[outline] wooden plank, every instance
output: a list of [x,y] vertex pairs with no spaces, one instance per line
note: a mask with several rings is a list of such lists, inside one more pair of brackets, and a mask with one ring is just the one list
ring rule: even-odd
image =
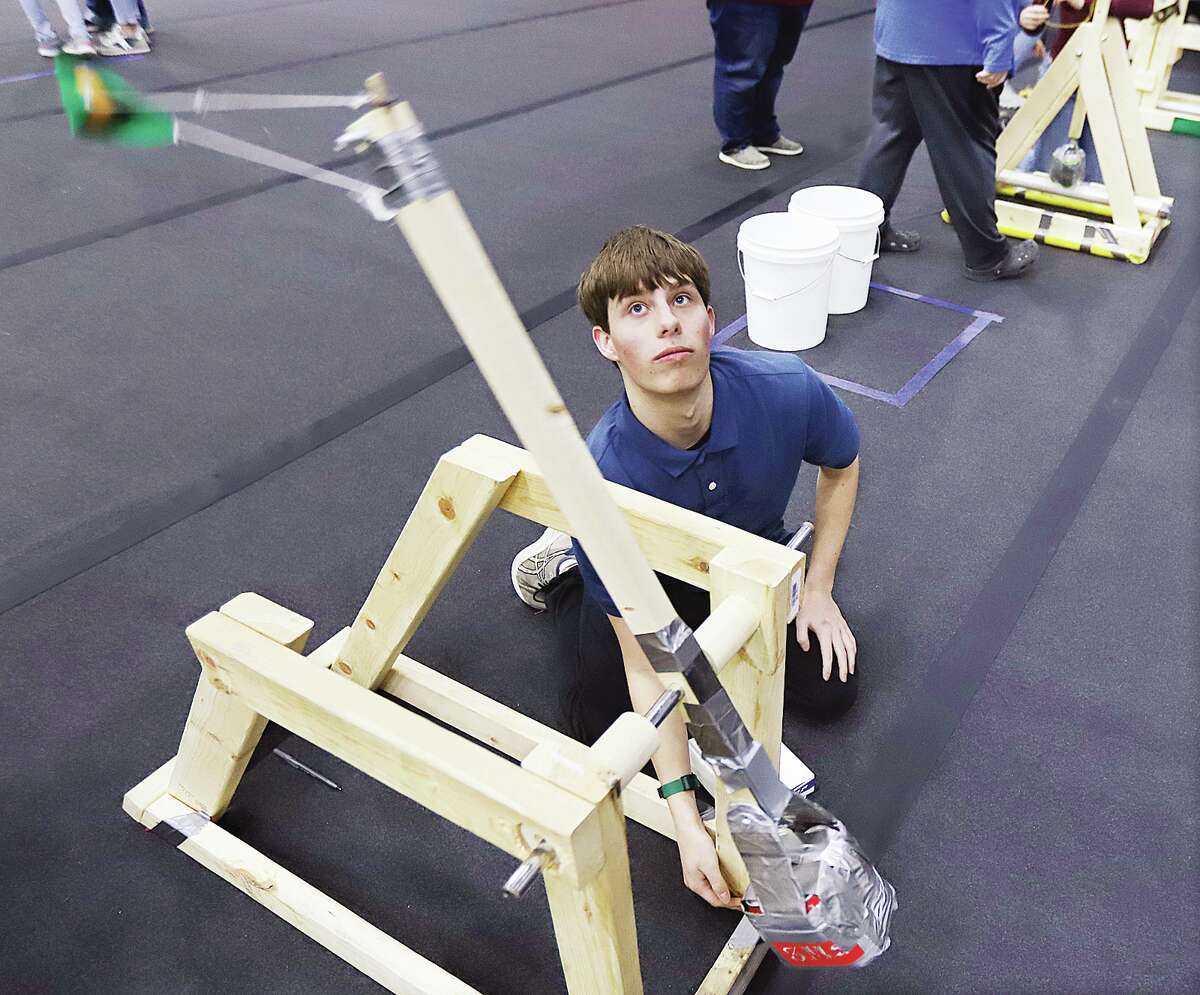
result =
[[574,886],[552,867],[542,872],[569,995],[641,995],[642,989],[624,817],[617,792],[608,788],[595,774],[567,760],[547,743],[534,750],[524,762],[549,780],[593,803],[602,829],[601,839],[603,867],[583,888]]
[[[783,546],[724,523],[606,480],[605,486],[633,530],[639,547],[653,569],[705,589],[710,587],[708,574],[710,561],[726,546],[736,545],[754,548],[762,583],[774,583],[785,571],[794,570],[795,554]],[[500,508],[524,518],[571,533],[569,523],[557,504],[535,458],[523,449],[483,435],[476,435],[464,443],[463,447],[508,459],[520,468],[519,474],[500,502]]]
[[997,173],[1016,168],[1077,88],[1079,62],[1077,41],[1078,33],[1056,58],[999,136],[996,143],[997,161]]
[[277,642],[299,653],[303,651],[314,625],[313,621],[254,592],[245,592],[223,604],[220,609],[221,613],[231,617]]
[[[715,615],[725,600],[736,597],[750,606],[759,620],[755,630],[730,663],[721,670],[720,679],[752,736],[761,743],[774,764],[778,767],[781,741],[785,666],[785,640],[790,603],[790,573],[772,587],[758,583],[753,548],[731,547],[724,550],[712,561],[710,573],[712,581],[711,594]],[[749,876],[728,827],[727,818],[730,805],[751,799],[748,791],[729,792],[719,780],[715,785],[717,845],[718,856],[727,881],[736,894],[744,894],[749,882]]]
[[142,822],[145,811],[156,801],[168,792],[172,769],[176,758],[172,757],[137,785],[127,791],[123,799],[123,810],[136,821]]
[[344,627],[305,657],[306,663],[327,670],[333,667],[345,645],[351,631],[349,627]]
[[243,701],[236,698],[214,673],[205,667],[199,678],[182,736],[169,787],[171,794],[214,819],[219,819],[227,808],[266,726],[266,720]]
[[440,458],[352,627],[350,636],[333,668],[363,687],[376,688],[413,634],[512,481],[516,471],[484,455],[458,447]]
[[[477,366],[525,447],[538,458],[557,503],[590,554],[595,567],[635,635],[657,632],[675,619],[674,609],[637,548],[633,535],[614,503],[605,498],[603,480],[569,412],[454,192],[440,183],[439,167],[430,155],[431,172],[416,186],[413,200],[398,210],[395,220]],[[370,112],[353,126],[385,148],[400,135],[421,127],[407,102],[396,102]]]
[[1129,165],[1100,48],[1098,31],[1101,25],[1088,24],[1087,42],[1083,44],[1080,68],[1080,90],[1087,104],[1089,121],[1104,184],[1107,190],[1115,224],[1120,227],[1134,229],[1141,228],[1141,220],[1136,207]]
[[[550,744],[576,762],[584,762],[588,748],[572,738],[484,695],[402,654],[394,663],[382,685],[382,690],[519,761],[524,759],[538,744]],[[665,801],[658,797],[656,780],[639,773],[623,792],[623,804],[627,817],[673,840],[674,825]]]
[[1120,23],[1111,19],[1106,26],[1102,41],[1102,60],[1110,86],[1113,106],[1127,161],[1134,193],[1142,198],[1160,198],[1161,194],[1150,144],[1138,109],[1136,92]]
[[731,995],[745,991],[768,949],[749,920],[743,917],[710,970],[697,990],[696,995]]
[[[478,991],[384,933],[211,821],[178,845],[181,851],[396,995],[479,995]],[[193,809],[169,795],[164,795],[150,805],[139,821],[149,829],[166,820],[193,813]]]
[[[189,626],[187,635],[208,674],[240,702],[515,857],[525,860],[535,843],[529,839],[538,834],[561,852],[599,853],[599,826],[589,806],[573,796],[467,740],[331,672],[301,664],[297,655],[234,621],[214,612]],[[568,861],[563,872],[574,881],[586,882],[599,868],[573,865]]]
[[[266,720],[240,701],[233,698],[223,686],[202,668],[168,787],[173,795],[214,819],[219,819],[226,810],[265,729]],[[239,595],[222,606],[221,614],[296,652],[302,650],[312,629],[312,621],[249,591]]]

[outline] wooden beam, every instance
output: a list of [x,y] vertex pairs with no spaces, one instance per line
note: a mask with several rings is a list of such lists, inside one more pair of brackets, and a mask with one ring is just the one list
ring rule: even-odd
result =
[[[266,720],[243,702],[237,700],[202,669],[170,779],[170,793],[216,820],[225,812],[265,729]],[[221,614],[298,653],[303,650],[313,626],[312,621],[251,592],[239,595],[222,606]]]
[[603,867],[582,889],[571,884],[551,866],[543,874],[559,951],[569,995],[641,995],[642,989],[624,817],[617,792],[591,770],[583,770],[549,744],[540,745],[528,755],[522,765],[594,805],[602,830]]
[[460,446],[440,458],[356,619],[347,642],[333,668],[362,687],[375,688],[401,652],[509,486],[517,471],[491,458]]
[[314,625],[313,621],[254,592],[246,592],[238,595],[221,606],[221,613],[236,620],[299,654],[303,652]]
[[[524,759],[538,744],[549,744],[578,764],[585,761],[588,748],[576,740],[480,693],[402,654],[393,664],[382,685],[382,690],[519,761]],[[623,792],[623,803],[627,817],[674,840],[674,825],[665,801],[657,795],[657,781],[639,773]]]
[[[519,859],[527,858],[539,835],[563,854],[580,853],[587,860],[600,860],[600,827],[589,806],[568,793],[498,757],[491,752],[328,671],[302,664],[297,655],[234,621],[214,612],[189,626],[186,633],[211,680],[248,707]],[[563,871],[573,882],[584,883],[600,869],[593,862],[574,867],[568,855]]]
[[[721,670],[720,679],[751,734],[763,747],[778,769],[780,753],[786,652],[784,642],[790,605],[790,573],[771,587],[759,583],[753,548],[731,547],[722,551],[711,564],[713,614],[720,613],[723,602],[734,598],[748,604],[759,621],[752,634],[730,663]],[[744,894],[749,882],[749,876],[728,827],[727,819],[730,806],[740,800],[750,800],[749,791],[730,792],[719,780],[715,785],[717,846],[718,856],[727,881],[737,894]]]
[[[179,844],[181,851],[234,886],[369,977],[396,995],[479,995],[479,992],[386,934],[218,826],[210,822]],[[163,821],[193,814],[195,810],[166,793],[147,805],[138,821],[150,829]]]
[[[735,544],[753,550],[756,574],[763,583],[775,583],[783,574],[793,572],[799,555],[781,545],[751,534],[733,526],[614,483],[604,482],[609,494],[623,513],[634,533],[640,550],[655,570],[705,589],[710,588],[709,563],[722,549]],[[523,449],[483,435],[477,435],[464,442],[462,448],[489,454],[518,466],[520,472],[498,506],[518,516],[571,533],[571,527],[556,502],[534,456]]]

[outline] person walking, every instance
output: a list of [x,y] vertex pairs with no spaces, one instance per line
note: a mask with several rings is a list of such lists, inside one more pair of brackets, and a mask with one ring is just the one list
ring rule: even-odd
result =
[[95,39],[99,54],[103,56],[121,56],[151,52],[147,29],[142,24],[144,9],[140,8],[138,0],[111,0],[111,6],[115,21],[108,29],[100,32]]
[[999,90],[1011,70],[1017,21],[1014,0],[956,0],[952,3],[930,4],[922,0],[878,0],[875,22],[876,55],[872,101],[874,120],[860,173],[858,185],[882,198],[886,212],[881,231],[881,251],[912,252],[920,247],[920,235],[892,227],[890,215],[913,153],[924,139],[940,193],[963,251],[967,278],[979,281],[1016,277],[1026,272],[1037,258],[1038,246],[1032,239],[1010,246],[998,229],[995,208],[996,137],[999,131]]
[[784,67],[792,60],[813,0],[707,0],[710,24],[715,38],[713,115],[721,140],[719,161],[744,170],[762,170],[771,165],[767,154],[793,156],[803,153],[803,145],[783,135],[775,113],[775,102],[782,80]]
[[58,0],[58,6],[68,29],[68,41],[61,41],[58,33],[42,8],[39,0],[18,0],[35,34],[38,55],[51,59],[61,51],[73,55],[96,55],[96,49],[89,37],[78,0]]

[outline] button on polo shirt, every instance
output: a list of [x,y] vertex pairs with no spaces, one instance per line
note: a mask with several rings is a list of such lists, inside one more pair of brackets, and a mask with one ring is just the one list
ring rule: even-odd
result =
[[[849,465],[858,454],[859,434],[852,413],[800,358],[786,354],[722,350],[712,353],[710,366],[714,391],[712,424],[706,437],[692,449],[678,450],[655,435],[636,418],[625,396],[609,408],[589,435],[587,444],[605,478],[776,541],[784,539],[783,515],[803,462],[838,468]],[[620,614],[578,543],[574,544],[587,594],[613,616]]]

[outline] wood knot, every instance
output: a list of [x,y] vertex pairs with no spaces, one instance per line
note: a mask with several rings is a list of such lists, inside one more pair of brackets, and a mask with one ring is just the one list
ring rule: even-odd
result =
[[376,629],[376,625],[371,619],[367,618],[363,620],[367,628],[373,631]]
[[700,557],[695,557],[687,562],[699,572],[708,575],[710,568],[709,562]]
[[455,508],[453,500],[447,496],[442,496],[437,503],[439,511],[443,517],[449,520],[453,520],[456,516]]
[[335,665],[335,669],[344,674],[348,675],[352,673],[352,669],[350,665],[343,661],[338,660]]
[[546,412],[553,415],[565,413],[567,409],[564,403],[560,402],[546,406]]

